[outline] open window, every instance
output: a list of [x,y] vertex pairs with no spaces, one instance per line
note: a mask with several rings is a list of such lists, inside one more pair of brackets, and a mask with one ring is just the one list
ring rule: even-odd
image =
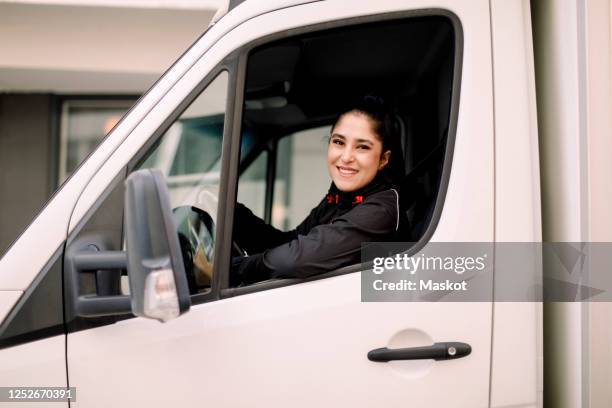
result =
[[221,71],[156,142],[144,156],[136,169],[153,168],[160,170],[165,176],[169,192],[174,221],[177,227],[190,293],[209,293],[212,287],[218,216],[219,189],[225,116],[227,101],[228,75],[227,71]]
[[395,120],[401,144],[395,164],[400,175],[398,186],[401,210],[408,222],[402,225],[401,238],[408,242],[426,241],[433,232],[442,203],[445,189],[444,174],[449,173],[452,136],[448,131],[456,126],[450,118],[456,117],[460,46],[457,22],[449,15],[431,15],[339,26],[295,35],[249,49],[241,128],[248,129],[254,140],[247,155],[242,151],[237,197],[238,202],[245,204],[268,224],[285,231],[294,228],[325,195],[331,183],[326,164],[327,142],[331,126],[338,113],[359,97],[369,93],[381,95],[395,107]]

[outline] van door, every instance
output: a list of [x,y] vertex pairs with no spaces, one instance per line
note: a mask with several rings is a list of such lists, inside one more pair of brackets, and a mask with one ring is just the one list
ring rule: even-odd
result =
[[[65,362],[66,336],[64,331],[61,264],[62,247],[59,248],[25,291],[0,291],[0,300],[6,300],[8,296],[15,294],[13,299],[9,298],[14,304],[6,316],[0,314],[0,382],[3,388],[0,394],[0,400],[3,407],[23,406],[26,401],[31,405],[35,402],[45,401],[50,407],[68,407],[68,399],[75,396],[73,391],[65,391],[67,383]],[[1,272],[8,274],[14,271],[13,280],[18,276],[19,270],[5,269]]]
[[[491,242],[493,238],[493,133],[489,6],[486,0],[468,2],[419,0],[387,1],[357,0],[348,9],[345,2],[316,2],[282,9],[245,21],[216,43],[160,101],[93,178],[77,206],[84,214],[67,245],[94,240],[101,249],[121,250],[122,238],[105,239],[105,232],[120,229],[121,209],[104,203],[120,196],[126,173],[142,167],[157,167],[166,173],[174,208],[197,207],[210,218],[205,236],[188,228],[185,240],[204,240],[212,278],[192,277],[192,307],[188,314],[165,324],[126,315],[116,316],[80,317],[68,310],[68,384],[77,388],[79,405],[87,406],[179,405],[230,406],[446,406],[488,406],[492,318],[492,303],[361,302],[360,273],[344,273],[302,283],[278,281],[258,284],[247,290],[229,287],[232,221],[242,162],[257,144],[257,129],[245,131],[249,52],[257,46],[276,39],[329,30],[339,31],[364,24],[394,22],[433,17],[451,21],[456,57],[453,71],[447,134],[453,162],[444,161],[445,172],[430,221],[419,235],[421,240],[435,242]],[[450,341],[468,343],[473,350],[468,357],[445,361],[424,360],[381,363],[368,360],[368,351],[381,347],[398,348],[423,346]],[[99,273],[78,290],[97,292],[103,286],[113,294],[127,291],[115,272],[114,279]],[[267,177],[263,189],[256,186],[252,190],[268,191],[276,180]],[[421,46],[424,53],[437,43],[427,42]],[[286,57],[272,54],[270,62]]]

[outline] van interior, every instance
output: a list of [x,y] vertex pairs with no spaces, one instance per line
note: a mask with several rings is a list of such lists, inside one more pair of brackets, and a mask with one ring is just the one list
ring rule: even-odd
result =
[[[329,128],[338,114],[359,98],[368,94],[380,95],[395,108],[397,127],[400,138],[396,151],[401,151],[401,158],[394,157],[401,195],[401,205],[409,222],[403,226],[402,236],[406,242],[417,242],[425,233],[432,219],[440,185],[448,138],[457,48],[457,35],[450,19],[442,16],[425,16],[333,28],[311,34],[288,34],[283,38],[254,48],[249,54],[244,96],[243,135],[255,141],[242,144],[238,201],[242,201],[241,193],[245,173],[260,159],[258,177],[267,180],[260,215],[265,221],[283,229],[294,228],[319,201],[327,191],[330,181],[325,168],[315,187],[312,174],[319,174],[320,162],[309,164],[306,159],[300,161],[301,147],[308,149],[309,143],[298,138],[313,138],[319,154],[324,156]],[[302,209],[292,222],[279,222],[273,216],[277,213],[286,214],[301,204]],[[284,189],[279,189],[278,184],[284,177]],[[320,132],[307,132],[318,128]]]

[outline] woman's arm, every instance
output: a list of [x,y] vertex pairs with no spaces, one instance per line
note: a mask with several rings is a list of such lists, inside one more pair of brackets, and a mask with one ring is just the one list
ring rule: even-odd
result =
[[316,224],[316,213],[321,206],[321,204],[313,209],[307,217],[295,229],[288,231],[282,231],[266,223],[249,209],[241,203],[237,203],[235,216],[234,231],[233,235],[235,242],[249,253],[260,253],[288,242],[294,239],[300,234],[306,235]]
[[299,234],[291,241],[260,254],[245,258],[239,266],[234,280],[251,283],[270,278],[303,278],[330,271],[344,266],[361,262],[361,243],[366,242],[387,241],[396,233],[398,220],[397,193],[393,190],[388,190],[373,195],[347,213],[337,218],[332,223],[315,226],[305,235]]
[[234,219],[233,236],[238,245],[249,253],[259,253],[264,251],[269,248],[275,247],[291,240],[295,237],[294,231],[284,232],[272,226],[267,224],[261,219],[252,213],[252,211],[242,204],[237,202],[235,215]]

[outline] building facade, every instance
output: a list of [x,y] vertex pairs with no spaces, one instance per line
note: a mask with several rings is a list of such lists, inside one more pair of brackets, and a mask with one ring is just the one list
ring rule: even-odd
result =
[[50,196],[92,150],[128,109],[196,38],[204,32],[222,0],[66,0],[62,1],[36,0],[0,1],[0,257],[32,219]]

